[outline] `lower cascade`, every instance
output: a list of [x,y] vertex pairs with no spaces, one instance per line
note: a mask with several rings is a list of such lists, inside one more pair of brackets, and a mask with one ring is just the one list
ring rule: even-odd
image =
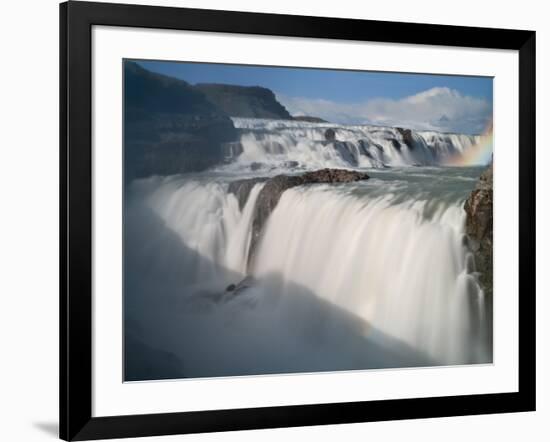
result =
[[253,229],[269,175],[248,184],[245,195],[230,191],[231,184],[242,178],[231,172],[211,172],[194,176],[153,177],[134,181],[127,191],[125,211],[125,250],[127,318],[126,336],[156,352],[156,360],[172,367],[178,377],[217,376],[484,363],[492,361],[492,333],[488,301],[478,282],[474,260],[466,242],[464,202],[480,174],[480,168],[413,168],[368,171],[370,179],[343,183],[317,183],[298,185],[284,190],[254,240]]

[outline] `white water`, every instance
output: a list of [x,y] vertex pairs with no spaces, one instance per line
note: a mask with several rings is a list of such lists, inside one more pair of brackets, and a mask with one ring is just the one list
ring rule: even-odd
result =
[[207,281],[217,277],[220,269],[225,269],[244,276],[246,271],[251,234],[252,214],[257,197],[262,185],[258,185],[253,188],[242,212],[234,195],[228,194],[224,185],[214,182],[203,183],[195,181],[182,182],[177,180],[169,180],[148,196],[147,204],[166,224],[168,228],[175,232],[186,246],[201,257],[203,264],[194,270],[192,277],[198,282]]
[[[447,134],[425,131],[411,131],[413,143],[410,148],[405,141],[401,132],[394,128],[373,126],[345,126],[328,123],[313,123],[292,121],[233,118],[235,126],[241,130],[241,149],[235,149],[228,153],[228,158],[236,168],[250,167],[264,169],[280,168],[284,169],[293,168],[315,169],[325,167],[344,167],[377,168],[392,166],[421,165],[443,165],[454,155],[459,155],[479,141],[479,137],[461,134]],[[335,130],[336,142],[325,142],[325,132],[329,128]]]
[[[192,177],[152,178],[133,183],[126,210],[126,235],[127,295],[127,313],[145,345],[175,354],[183,363],[182,376],[209,376],[478,363],[491,361],[489,318],[473,272],[472,257],[463,245],[464,201],[480,171],[425,168],[372,173],[373,179],[358,184],[305,186],[285,191],[265,227],[251,266],[247,271],[253,209],[263,184],[256,184],[241,211],[235,196],[227,192],[227,183],[235,177],[217,174]],[[224,289],[230,284],[237,284],[249,273],[255,278],[250,287],[235,295]]]
[[371,326],[420,350],[438,363],[451,364],[483,359],[483,341],[471,340],[471,303],[480,296],[473,277],[467,273],[467,260],[471,259],[462,244],[462,227],[464,215],[460,205],[451,205],[442,208],[429,219],[423,217],[427,201],[411,201],[395,204],[392,195],[372,199],[343,194],[327,186],[310,188],[299,188],[286,191],[270,218],[256,258],[254,272],[259,278],[275,272],[284,275],[283,281],[291,281],[307,288],[320,297],[364,319]]

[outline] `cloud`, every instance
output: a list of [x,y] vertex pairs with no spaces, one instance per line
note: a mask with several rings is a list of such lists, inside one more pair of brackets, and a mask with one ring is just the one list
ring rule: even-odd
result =
[[420,130],[434,130],[446,132],[471,133],[481,133],[492,117],[492,104],[485,99],[464,95],[457,91],[446,87],[436,87],[411,96],[396,100],[384,98],[379,98],[357,103],[340,103],[322,99],[312,99],[300,97],[290,97],[277,93],[277,98],[288,110],[293,115],[307,115],[320,117],[334,123],[349,124],[368,124],[405,127]]

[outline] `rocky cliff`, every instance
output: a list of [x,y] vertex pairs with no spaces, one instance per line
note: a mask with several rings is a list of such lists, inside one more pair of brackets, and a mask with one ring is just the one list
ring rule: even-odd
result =
[[197,84],[195,88],[205,94],[209,101],[221,109],[227,114],[232,117],[255,118],[280,119],[287,119],[291,121],[292,117],[288,112],[285,107],[278,102],[273,92],[269,89],[257,86],[249,87],[224,84]]
[[214,105],[199,91],[184,81],[151,72],[128,60],[124,66],[124,82],[125,106],[124,110],[125,174],[126,181],[136,178],[157,174],[162,175],[202,170],[220,162],[223,158],[221,144],[237,140],[238,136],[231,120],[225,112]]
[[470,247],[474,253],[476,265],[476,269],[480,274],[479,281],[486,294],[492,295],[493,279],[493,169],[492,164],[482,173],[476,186],[465,203],[464,207],[467,215],[466,220],[466,232],[468,236]]

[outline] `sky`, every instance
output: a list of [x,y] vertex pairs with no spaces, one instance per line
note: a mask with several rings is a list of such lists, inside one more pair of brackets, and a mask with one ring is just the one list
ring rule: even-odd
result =
[[271,89],[279,100],[292,115],[306,115],[319,117],[334,123],[345,124],[369,124],[406,127],[413,129],[476,134],[482,133],[491,121],[493,97],[492,78],[482,77],[418,74],[276,67],[156,61],[139,61],[140,65],[149,70],[182,79],[192,84],[201,83],[221,83],[248,86],[261,86]]

